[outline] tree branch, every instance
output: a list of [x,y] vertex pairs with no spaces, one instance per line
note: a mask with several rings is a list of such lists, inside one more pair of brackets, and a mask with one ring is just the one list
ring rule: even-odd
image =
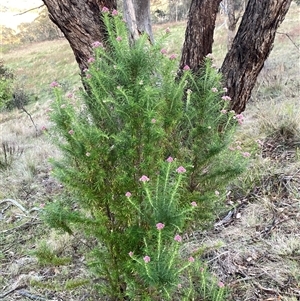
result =
[[37,7],[33,8],[32,8],[23,12],[13,15],[14,16],[22,15],[33,10],[39,9],[40,8],[44,6],[46,4],[43,4]]

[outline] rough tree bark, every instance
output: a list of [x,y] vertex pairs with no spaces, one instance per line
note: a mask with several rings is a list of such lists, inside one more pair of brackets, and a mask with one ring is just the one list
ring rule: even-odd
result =
[[180,64],[180,69],[187,65],[193,70],[198,70],[201,65],[204,57],[208,54],[212,52],[213,36],[214,31],[215,27],[215,23],[218,10],[221,0],[193,0],[190,7],[187,26],[185,34],[185,39],[182,51],[182,54]]
[[81,72],[88,66],[88,60],[91,56],[92,52],[92,43],[96,41],[104,41],[105,31],[100,17],[102,8],[105,6],[111,10],[116,8],[116,0],[42,0],[47,7],[50,19],[59,27],[68,41],[73,51]]
[[246,104],[250,97],[258,76],[264,64],[272,49],[277,29],[282,22],[291,4],[292,0],[249,0],[239,28],[233,42],[232,46],[226,56],[220,70],[224,78],[224,83],[228,90],[228,95],[232,100],[232,108],[236,113],[240,113],[245,110]]

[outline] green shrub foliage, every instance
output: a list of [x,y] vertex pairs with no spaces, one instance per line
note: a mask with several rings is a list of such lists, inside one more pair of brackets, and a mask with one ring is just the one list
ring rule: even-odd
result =
[[211,59],[207,58],[198,74],[193,74],[187,65],[178,77],[176,55],[167,55],[160,42],[150,45],[145,35],[132,45],[128,43],[126,27],[122,19],[115,12],[102,14],[108,33],[105,48],[99,41],[92,44],[95,51],[84,79],[88,91],[76,99],[72,94],[65,98],[57,82],[52,82],[56,96],[51,117],[54,124],[52,137],[62,153],[61,159],[53,162],[53,172],[71,194],[71,199],[60,199],[47,207],[45,217],[50,225],[68,232],[82,231],[96,239],[97,245],[89,257],[91,270],[104,282],[99,286],[102,293],[111,296],[112,300],[122,300],[126,296],[136,300],[170,300],[177,289],[180,277],[194,262],[194,257],[184,258],[179,254],[183,233],[206,226],[214,215],[228,183],[243,171],[245,159],[238,149],[229,148],[235,128],[243,117],[227,110],[229,101],[221,84],[220,74],[213,68]]
[[3,61],[0,61],[0,111],[7,108],[7,105],[11,100],[13,96],[13,82],[14,76],[12,72],[5,66]]

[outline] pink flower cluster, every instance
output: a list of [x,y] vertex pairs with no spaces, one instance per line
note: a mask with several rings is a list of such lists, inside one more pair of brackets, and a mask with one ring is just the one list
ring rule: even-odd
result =
[[237,114],[236,116],[235,114],[235,119],[237,119],[237,120],[240,125],[243,124],[244,120],[244,118],[243,114]]
[[177,56],[176,54],[171,54],[169,58],[171,60],[175,60]]
[[103,47],[103,44],[101,42],[97,41],[96,41],[92,43],[92,48],[94,48]]
[[101,11],[103,13],[109,13],[109,9],[108,8],[104,6]]
[[173,159],[170,155],[166,160],[168,163],[172,163],[173,161]]
[[143,259],[145,263],[149,263],[151,259],[150,258],[149,256],[145,256]]
[[92,57],[88,59],[88,63],[92,63],[95,62],[95,58]]
[[55,81],[53,81],[50,85],[50,87],[55,88],[55,87],[59,87],[60,85]]
[[180,166],[176,169],[177,173],[185,173],[186,171],[186,169],[182,166]]
[[148,182],[150,179],[145,175],[143,175],[139,180],[139,181],[144,182]]
[[157,223],[156,226],[157,230],[161,230],[166,226],[162,223]]
[[175,234],[174,240],[178,242],[181,242],[182,241],[182,237],[178,234],[176,236]]
[[225,101],[229,101],[232,99],[230,97],[225,95],[226,96],[222,96],[222,99]]

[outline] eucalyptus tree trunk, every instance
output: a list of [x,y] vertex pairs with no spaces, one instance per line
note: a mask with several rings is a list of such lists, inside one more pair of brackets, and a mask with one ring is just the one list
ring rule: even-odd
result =
[[105,29],[101,20],[101,12],[104,6],[111,10],[116,8],[116,0],[78,0],[74,1],[70,0],[42,0],[47,7],[50,19],[59,27],[68,41],[72,49],[81,72],[88,66],[88,60],[91,56],[93,52],[92,49],[92,43],[96,41],[105,42]]
[[150,0],[123,0],[124,13],[124,17],[128,26],[130,36],[129,37],[130,41],[133,42],[142,34],[146,33],[148,36],[150,42],[153,43],[154,41],[152,30],[150,15]]
[[218,10],[221,0],[192,0],[188,16],[188,21],[186,30],[185,37],[180,64],[180,69],[187,65],[194,71],[199,69],[203,61],[204,57],[208,54],[212,52],[213,36],[214,31],[215,27],[215,23]]
[[226,56],[220,70],[224,78],[224,84],[228,89],[228,96],[232,98],[232,103],[231,107],[236,113],[240,113],[245,110],[246,104],[250,97],[258,76],[273,47],[276,31],[279,26],[282,22],[291,4],[292,0],[249,0],[240,25],[231,47]]

